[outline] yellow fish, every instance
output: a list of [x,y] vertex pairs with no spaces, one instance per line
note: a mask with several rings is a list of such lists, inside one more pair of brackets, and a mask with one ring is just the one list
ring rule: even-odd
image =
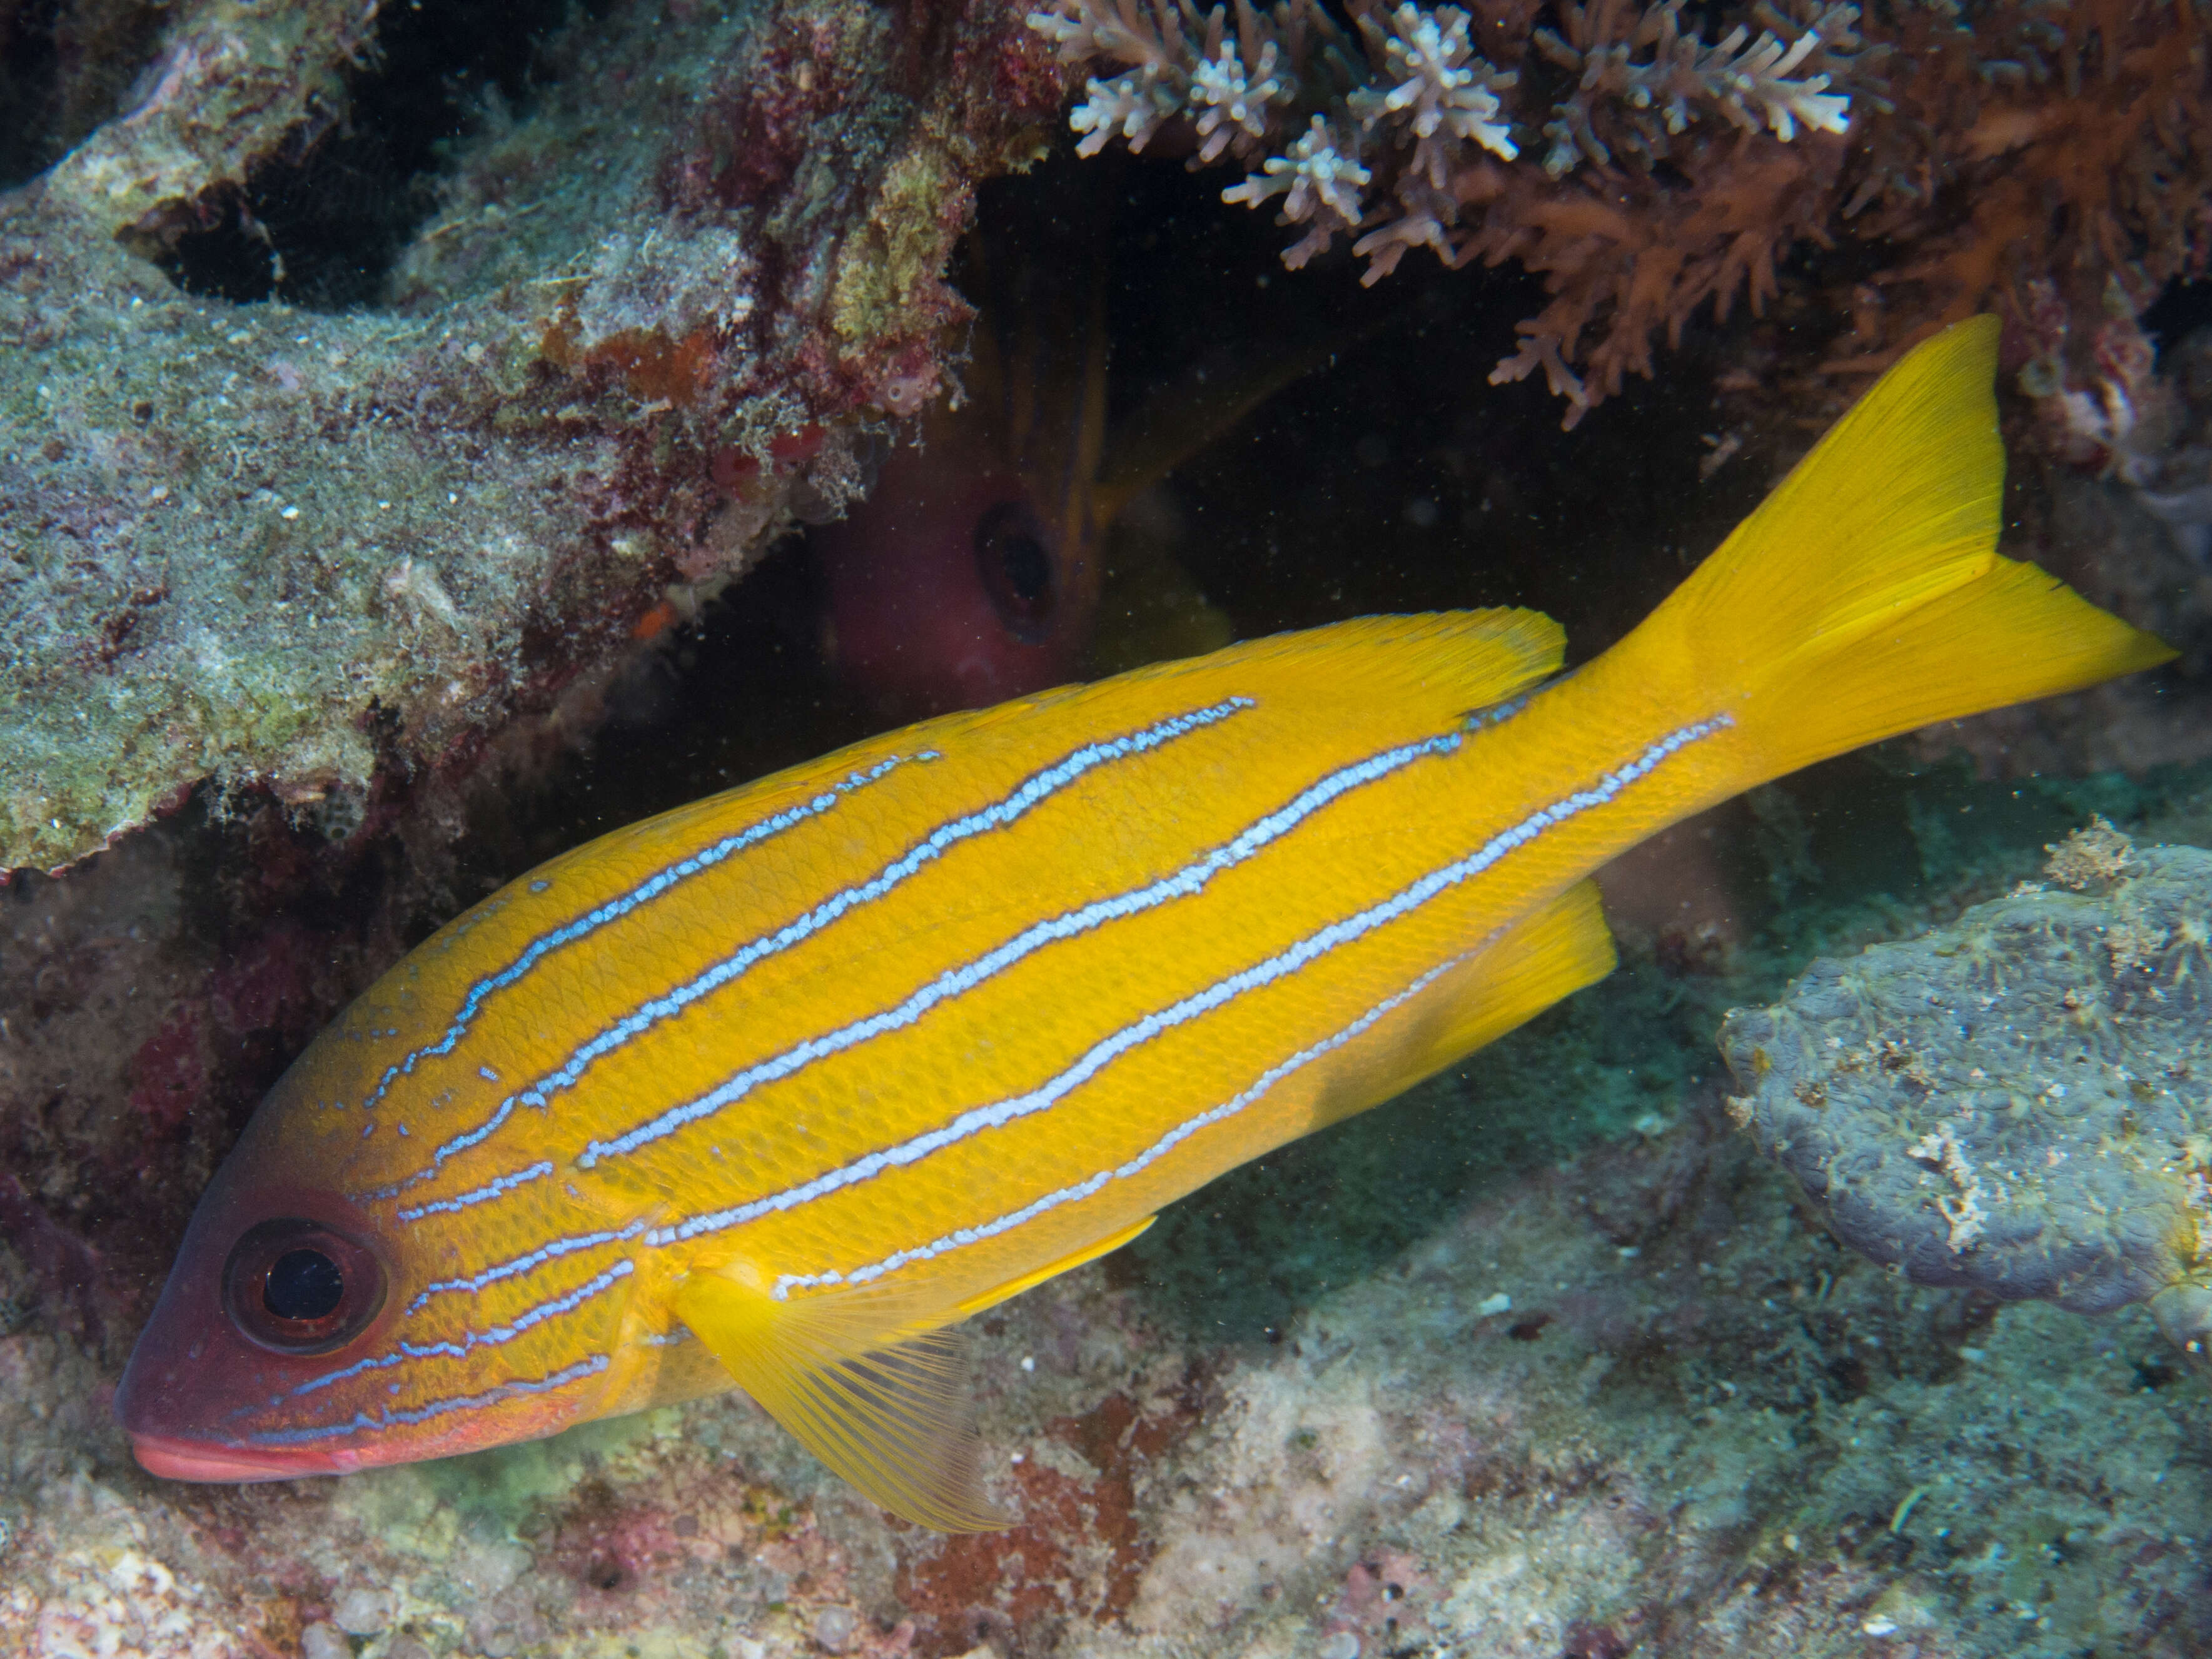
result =
[[1901,362],[1632,637],[1564,678],[1560,629],[1526,610],[1372,618],[1255,642],[902,730],[607,836],[521,878],[408,956],[313,1042],[270,1094],[202,1201],[117,1405],[147,1468],[181,1479],[246,1480],[344,1471],[537,1437],[583,1420],[740,1385],[830,1466],[889,1510],[936,1528],[998,1526],[945,1333],[959,1320],[1131,1239],[1164,1206],[1231,1167],[1399,1092],[1607,972],[1614,955],[1588,874],[1654,831],[1774,775],[1891,733],[2164,662],[2169,649],[1995,549],[2003,460],[1990,388],[1998,329],[1986,318],[1951,329]]

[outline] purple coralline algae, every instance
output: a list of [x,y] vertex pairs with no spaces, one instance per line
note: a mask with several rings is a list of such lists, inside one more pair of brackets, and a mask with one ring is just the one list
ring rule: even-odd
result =
[[[272,171],[306,169],[336,140],[396,10],[356,0],[270,8],[209,0],[175,11],[119,112],[0,204],[0,868],[64,866],[175,805],[204,779],[228,795],[259,789],[341,833],[358,823],[380,781],[458,776],[495,727],[549,713],[678,594],[726,581],[794,518],[832,514],[860,488],[860,430],[937,396],[944,326],[967,313],[941,274],[972,207],[971,183],[1031,155],[1061,86],[1042,44],[994,6],[791,0],[729,7],[622,5],[580,17],[544,44],[537,94],[516,108],[488,96],[428,185],[428,210],[366,304],[327,310],[286,301],[284,235],[252,208]],[[170,280],[211,233],[267,264],[276,297],[245,303]]]

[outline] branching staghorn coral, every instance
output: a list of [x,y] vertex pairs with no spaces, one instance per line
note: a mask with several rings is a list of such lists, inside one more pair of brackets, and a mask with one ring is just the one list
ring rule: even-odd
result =
[[[1249,170],[1224,199],[1275,210],[1302,233],[1285,257],[1296,267],[1347,234],[1373,283],[1422,246],[1449,265],[1516,261],[1542,276],[1551,298],[1492,378],[1515,380],[1540,368],[1574,422],[1633,372],[1648,374],[1659,329],[1673,342],[1702,303],[1723,319],[1740,296],[1759,311],[1778,289],[1778,264],[1798,243],[1864,245],[1875,270],[1830,298],[1856,337],[1833,368],[1875,369],[1941,325],[1994,304],[2025,318],[2030,283],[2057,280],[2086,338],[2117,291],[2139,311],[2167,280],[2203,268],[2212,240],[2212,88],[2205,46],[2207,0],[1990,0],[1965,10],[1950,0],[1905,0],[1875,18],[1839,0],[1762,0],[1703,33],[1684,16],[1685,0],[1474,0],[1470,9],[1351,0],[1347,29],[1311,0],[1199,12],[1193,0],[1060,0],[1029,19],[1068,63],[1116,70],[1089,80],[1073,120],[1089,155],[1118,137],[1138,150],[1164,133],[1198,165],[1230,162]],[[2087,343],[2062,355],[2061,380],[2090,373]]]

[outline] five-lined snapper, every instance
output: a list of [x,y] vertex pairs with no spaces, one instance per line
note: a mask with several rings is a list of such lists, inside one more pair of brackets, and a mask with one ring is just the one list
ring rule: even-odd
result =
[[1984,318],[1929,341],[1891,372],[1715,554],[1624,642],[1565,678],[1556,625],[1512,610],[1352,620],[912,727],[610,835],[519,879],[406,957],[309,1048],[270,1095],[204,1199],[122,1386],[118,1408],[148,1469],[181,1479],[249,1480],[346,1471],[532,1438],[589,1419],[741,1385],[836,1471],[891,1510],[939,1528],[1000,1525],[943,1334],[971,1314],[1132,1238],[1164,1204],[1267,1149],[1387,1098],[1607,972],[1613,952],[1588,874],[1655,830],[1780,773],[1904,730],[2156,665],[2169,651],[1995,548],[2003,461],[1990,390],[1997,327]]

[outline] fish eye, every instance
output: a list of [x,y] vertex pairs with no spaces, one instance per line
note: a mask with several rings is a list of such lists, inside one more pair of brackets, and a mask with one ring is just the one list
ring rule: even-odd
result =
[[997,502],[979,516],[973,538],[979,573],[986,591],[1009,631],[1027,643],[1041,642],[1050,620],[1055,597],[1054,567],[1043,526],[1027,501],[1017,499]]
[[368,1325],[382,1306],[386,1288],[382,1267],[374,1254],[356,1242],[313,1220],[287,1218],[264,1221],[250,1229],[234,1247],[222,1278],[225,1308],[234,1325],[252,1342],[279,1353],[315,1355],[343,1346]]

